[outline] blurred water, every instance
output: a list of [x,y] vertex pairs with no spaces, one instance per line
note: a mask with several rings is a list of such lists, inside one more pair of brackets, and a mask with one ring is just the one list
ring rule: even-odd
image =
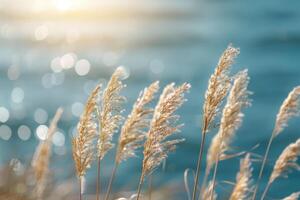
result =
[[[56,176],[65,178],[73,175],[73,164],[70,152],[70,139],[78,118],[76,114],[86,99],[91,87],[98,82],[105,82],[117,65],[124,65],[130,73],[130,77],[125,81],[128,87],[123,92],[128,97],[127,114],[140,90],[155,80],[161,80],[161,88],[169,82],[181,83],[188,80],[193,86],[187,97],[188,101],[179,112],[185,125],[181,135],[187,139],[168,160],[165,171],[159,170],[154,175],[155,187],[172,183],[179,186],[180,199],[184,198],[183,183],[183,169],[195,167],[200,140],[200,122],[203,97],[209,76],[213,71],[219,56],[230,42],[241,48],[241,53],[234,67],[234,72],[246,67],[251,77],[250,89],[254,92],[253,98],[253,106],[245,111],[246,115],[243,126],[238,132],[234,145],[238,150],[248,150],[257,144],[262,144],[255,152],[261,154],[271,133],[277,111],[281,103],[291,89],[299,83],[300,71],[299,65],[300,45],[300,1],[292,0],[287,2],[275,1],[203,0],[199,1],[152,1],[128,2],[111,12],[100,13],[97,6],[81,13],[61,14],[56,15],[49,12],[44,14],[23,11],[8,10],[2,5],[12,5],[3,0],[0,9],[0,107],[6,107],[11,115],[6,123],[12,129],[12,136],[5,128],[0,141],[1,164],[14,157],[28,163],[39,139],[32,135],[28,141],[22,141],[18,136],[18,126],[27,125],[33,134],[39,125],[34,119],[35,110],[42,107],[48,114],[47,122],[53,115],[57,107],[61,106],[65,107],[65,113],[59,125],[60,130],[65,136],[66,146],[55,146],[52,168],[57,172]],[[137,158],[120,165],[114,189],[134,190],[137,185],[141,159]],[[70,53],[79,59],[86,59],[92,68],[86,76],[78,76],[73,67],[57,74],[50,68],[53,59]],[[270,163],[266,169],[266,174],[270,173],[272,164],[284,147],[298,138],[299,124],[298,119],[291,122],[290,126],[275,140],[270,157]],[[282,179],[273,185],[270,191],[270,196],[279,198],[299,189],[299,173],[295,172],[286,180]],[[233,181],[238,167],[238,159],[221,162],[218,177],[221,186],[217,189],[225,194],[230,193],[230,186],[220,181],[227,180]],[[112,164],[113,151],[104,159],[103,176],[107,182]],[[88,193],[93,193],[95,168],[88,173]],[[21,88],[21,95],[18,91],[12,95],[14,88]],[[255,176],[259,165],[256,161],[254,172]],[[209,138],[218,130],[213,130]],[[21,96],[24,91],[24,100]]]

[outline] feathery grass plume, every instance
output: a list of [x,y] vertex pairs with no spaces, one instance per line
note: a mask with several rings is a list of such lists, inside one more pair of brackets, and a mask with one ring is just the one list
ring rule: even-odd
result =
[[214,190],[213,192],[213,183],[211,180],[208,185],[201,194],[201,200],[211,200],[211,196],[212,194],[212,199],[215,200],[217,199],[217,194],[216,194]]
[[227,98],[227,102],[223,110],[220,127],[218,132],[213,139],[208,151],[207,159],[207,163],[204,180],[204,184],[205,184],[208,176],[213,165],[214,165],[213,182],[213,189],[214,189],[219,160],[227,157],[226,153],[230,148],[230,144],[235,135],[236,131],[241,125],[244,115],[242,112],[242,108],[249,106],[251,105],[249,98],[248,98],[251,93],[247,89],[249,81],[248,73],[247,69],[242,71],[241,71],[235,76],[233,85]]
[[47,137],[45,140],[41,141],[36,150],[31,164],[35,174],[36,184],[35,190],[36,194],[37,199],[41,199],[45,188],[47,177],[49,170],[49,161],[51,156],[52,138],[52,137],[56,130],[58,121],[61,117],[63,110],[64,109],[60,108],[56,111],[56,113],[51,123],[47,133]]
[[185,100],[184,95],[190,88],[190,84],[185,83],[180,86],[176,87],[173,82],[165,87],[155,108],[153,116],[144,146],[144,152],[143,150],[144,157],[142,166],[142,170],[138,192],[138,198],[139,200],[140,190],[145,176],[149,174],[165,159],[170,151],[175,150],[177,144],[183,141],[183,139],[166,140],[168,136],[172,135],[175,132],[179,131],[182,126],[177,124],[179,116],[173,113],[183,104]]
[[135,156],[135,150],[141,146],[140,144],[145,137],[145,128],[149,128],[150,120],[149,118],[153,112],[153,109],[144,107],[148,104],[153,100],[155,94],[159,88],[159,81],[152,83],[149,87],[144,89],[144,91],[140,93],[139,97],[135,103],[132,110],[131,114],[129,115],[122,128],[119,140],[116,157],[116,162],[119,163],[123,160],[127,159],[127,158]]
[[113,146],[112,141],[113,135],[117,130],[123,118],[121,115],[122,109],[121,104],[127,99],[120,95],[121,90],[125,87],[121,80],[126,76],[125,71],[123,67],[118,67],[111,77],[110,81],[109,81],[107,86],[103,93],[101,105],[98,109],[99,121],[99,127],[98,150],[98,156],[101,161],[105,155]]
[[288,120],[293,117],[298,116],[299,116],[300,112],[300,86],[296,87],[289,93],[289,94],[287,98],[286,98],[281,106],[276,118],[276,121],[274,131],[275,136],[277,136],[280,132],[284,131],[283,130],[287,125]]
[[281,176],[286,177],[287,177],[287,175],[290,171],[292,169],[300,170],[300,166],[297,163],[298,157],[300,154],[300,139],[299,139],[294,143],[292,143],[286,147],[277,160],[275,164],[271,175],[267,185],[265,189],[261,199],[264,199],[271,185],[275,180]]
[[205,101],[203,107],[203,130],[206,132],[209,128],[209,127],[213,122],[215,118],[219,112],[220,107],[228,92],[231,86],[230,81],[229,70],[235,59],[239,53],[239,49],[233,47],[229,45],[220,58],[217,66],[215,70],[214,74],[212,74],[209,80],[208,87],[205,94]]
[[293,193],[289,196],[284,198],[283,200],[298,200],[300,195],[300,192],[295,192],[297,193]]
[[255,189],[253,193],[252,200],[255,200],[256,195],[263,173],[264,169],[267,159],[271,145],[275,137],[281,133],[287,125],[288,121],[293,117],[299,116],[300,112],[300,86],[297,86],[292,90],[282,104],[276,117],[276,120],[274,128],[268,143],[263,159],[258,178],[257,183],[255,187]]
[[252,188],[251,189],[252,177],[252,171],[250,158],[250,154],[247,154],[244,159],[241,160],[240,165],[240,170],[238,174],[237,174],[235,187],[234,188],[230,197],[230,200],[243,200],[249,198],[250,193]]
[[296,142],[289,145],[288,145],[279,157],[275,164],[275,165],[270,178],[270,182],[272,182],[276,179],[281,176],[286,176],[286,172],[287,174],[289,171],[289,169],[294,168],[298,170],[300,170],[300,166],[297,163],[298,156],[300,155],[300,140],[299,138]]
[[86,103],[85,108],[81,116],[78,124],[77,129],[78,134],[74,137],[72,141],[73,153],[73,158],[74,158],[77,175],[79,178],[84,176],[91,163],[93,159],[94,151],[93,145],[93,141],[95,138],[97,131],[97,125],[95,121],[95,115],[97,106],[97,102],[98,96],[102,85],[98,85],[92,92]]
[[123,118],[121,114],[122,110],[122,103],[126,101],[125,97],[120,95],[121,90],[126,86],[122,83],[122,79],[126,78],[126,73],[124,67],[118,67],[112,75],[108,83],[106,88],[101,96],[101,105],[97,108],[97,112],[99,124],[99,135],[97,143],[97,152],[98,162],[96,190],[96,200],[100,200],[100,168],[101,164],[100,163],[106,154],[114,145],[112,141],[114,133],[116,133]]
[[226,156],[226,151],[230,150],[230,143],[235,135],[236,132],[241,125],[244,114],[240,111],[245,107],[250,106],[250,101],[248,97],[250,93],[247,89],[249,81],[248,72],[247,70],[243,70],[235,76],[233,86],[227,99],[227,102],[223,110],[223,112],[220,127],[218,132],[213,139],[209,148],[207,158],[207,172],[209,173],[212,167],[218,159],[224,159]]
[[208,87],[205,94],[205,99],[203,107],[203,112],[202,137],[199,152],[197,164],[196,174],[194,182],[193,195],[193,200],[195,200],[197,187],[198,186],[199,174],[201,170],[202,156],[204,148],[205,138],[206,134],[209,130],[209,129],[213,124],[215,119],[219,112],[221,106],[231,86],[229,73],[231,65],[232,65],[235,59],[239,53],[239,49],[233,47],[229,45],[220,58],[216,68],[214,72],[211,76],[208,83]]
[[80,196],[80,200],[82,199],[82,180],[85,174],[87,169],[90,167],[91,163],[94,158],[94,147],[93,143],[97,133],[97,123],[95,122],[97,106],[97,102],[101,86],[102,85],[98,85],[92,92],[87,101],[85,108],[77,126],[77,130],[78,134],[72,139],[72,147],[73,157],[75,164],[76,172],[79,179]]
[[134,103],[133,108],[127,119],[122,127],[119,139],[115,160],[115,164],[113,168],[108,187],[105,199],[108,200],[110,194],[113,181],[116,173],[116,169],[120,163],[130,157],[135,157],[135,152],[138,148],[142,146],[141,142],[145,139],[145,129],[149,127],[150,121],[152,119],[149,119],[153,112],[153,109],[145,107],[153,100],[155,94],[159,89],[159,81],[152,83],[149,87],[144,89],[140,94],[136,102]]

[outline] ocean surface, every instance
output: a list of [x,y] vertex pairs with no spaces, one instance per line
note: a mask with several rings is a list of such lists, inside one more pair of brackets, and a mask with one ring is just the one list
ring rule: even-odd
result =
[[[59,182],[71,177],[75,180],[70,142],[83,106],[92,87],[99,82],[105,83],[116,67],[121,65],[125,67],[129,77],[124,81],[127,86],[122,93],[128,98],[125,108],[125,116],[129,113],[132,105],[141,90],[155,80],[159,80],[161,88],[172,81],[178,84],[185,82],[191,83],[192,87],[187,96],[188,100],[177,113],[181,116],[180,121],[185,125],[178,137],[183,137],[187,140],[179,146],[176,152],[170,154],[163,168],[159,168],[152,176],[154,189],[172,186],[176,188],[177,199],[186,199],[183,178],[184,170],[188,168],[195,169],[200,142],[200,136],[203,99],[209,77],[213,72],[223,50],[231,43],[241,51],[233,67],[232,75],[242,69],[247,68],[251,78],[249,88],[252,92],[252,107],[245,109],[244,121],[232,145],[235,152],[244,151],[253,152],[254,179],[257,178],[260,160],[272,131],[276,115],[282,102],[292,88],[300,84],[300,1],[296,0],[284,1],[243,1],[239,0],[159,1],[129,1],[112,4],[94,4],[81,10],[58,12],[44,10],[39,7],[35,10],[21,1],[12,0],[8,1],[0,0],[0,161],[2,166],[12,158],[18,158],[25,166],[30,164],[33,152],[50,120],[59,106],[63,107],[65,111],[54,141],[54,151],[51,163],[55,181]],[[291,121],[286,129],[274,140],[262,184],[264,186],[278,156],[285,146],[299,138],[300,130],[300,117]],[[119,166],[113,190],[116,192],[121,190],[132,191],[136,189],[141,169],[141,153],[138,158],[130,159]],[[217,179],[218,183],[217,191],[221,200],[229,195],[232,187],[227,181],[234,182],[239,165],[239,158],[234,158],[220,163]],[[282,178],[274,183],[269,192],[269,198],[280,199],[300,189],[300,173],[294,170],[287,180]],[[104,185],[110,176],[115,151],[111,151],[103,161],[102,174]],[[87,193],[94,193],[96,169],[95,164],[87,174]],[[218,130],[213,128],[208,136],[207,149],[210,139]]]

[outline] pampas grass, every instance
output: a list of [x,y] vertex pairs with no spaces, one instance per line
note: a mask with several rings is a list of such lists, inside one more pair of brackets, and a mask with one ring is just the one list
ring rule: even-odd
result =
[[73,153],[73,158],[75,162],[75,166],[77,175],[79,179],[80,196],[80,200],[82,199],[82,181],[87,169],[90,167],[92,162],[94,158],[94,147],[93,143],[97,133],[97,125],[95,121],[95,117],[97,108],[97,101],[99,93],[101,87],[99,84],[92,92],[86,103],[84,111],[80,118],[77,128],[78,135],[75,136],[72,141]]
[[57,124],[60,119],[63,112],[63,108],[59,108],[56,112],[56,113],[51,123],[47,133],[47,138],[44,140],[40,141],[40,143],[36,149],[32,162],[32,167],[35,174],[36,185],[35,190],[35,195],[37,199],[42,199],[43,195],[46,185],[47,177],[49,170],[49,164],[51,153],[52,142],[52,138],[57,128]]
[[219,159],[226,158],[226,153],[230,148],[230,144],[235,135],[236,131],[241,125],[243,117],[242,109],[250,104],[248,97],[250,93],[247,89],[249,81],[248,73],[247,70],[243,70],[236,75],[234,79],[234,82],[227,99],[227,102],[223,110],[220,127],[218,132],[213,139],[209,148],[207,156],[207,163],[203,185],[206,183],[206,180],[214,164],[215,168],[213,176],[213,186],[214,186]]
[[231,86],[229,72],[230,72],[230,68],[238,54],[239,54],[239,49],[229,45],[223,53],[220,58],[217,66],[214,72],[211,76],[208,83],[208,87],[205,94],[205,99],[203,107],[203,112],[202,136],[197,164],[196,174],[194,182],[193,195],[192,199],[195,200],[197,194],[197,189],[201,167],[203,153],[205,142],[206,133],[208,132],[210,127],[213,126],[215,118],[219,114],[220,110],[220,106],[221,106]]
[[257,182],[258,182],[255,188],[253,195],[252,200],[255,200],[256,195],[263,173],[264,169],[270,149],[272,143],[274,138],[282,132],[287,125],[288,121],[293,117],[299,116],[300,112],[300,86],[297,86],[291,91],[287,97],[283,102],[276,117],[276,120],[274,128],[271,136],[268,143],[267,148],[265,152],[262,164],[260,170]]
[[137,195],[138,193],[137,200],[139,199],[141,187],[143,183],[145,176],[153,172],[154,169],[165,159],[166,159],[169,152],[175,149],[177,144],[183,141],[183,139],[166,140],[169,136],[178,131],[179,131],[182,125],[178,125],[177,123],[179,116],[173,114],[185,101],[184,94],[190,89],[190,85],[187,83],[181,84],[183,85],[176,87],[173,83],[166,86],[163,91],[161,95],[158,103],[155,108],[153,118],[151,122],[150,128],[148,132],[146,141],[144,145],[142,171],[139,185]]
[[300,166],[297,163],[298,157],[300,154],[300,140],[299,138],[296,142],[291,144],[286,147],[277,160],[275,164],[271,175],[266,188],[265,189],[261,199],[265,199],[264,198],[268,191],[271,185],[275,180],[281,176],[287,177],[287,173],[292,169],[300,170]]
[[[120,193],[120,196],[128,196],[132,199],[138,200],[141,195],[141,191],[145,178],[150,176],[161,163],[167,159],[169,152],[174,150],[183,139],[170,137],[181,130],[183,125],[179,122],[180,116],[174,113],[186,102],[185,95],[189,90],[191,86],[187,83],[177,86],[173,83],[169,84],[164,88],[154,109],[150,105],[159,89],[159,83],[155,82],[141,91],[127,118],[123,118],[122,114],[125,98],[121,94],[124,85],[122,81],[126,74],[124,69],[120,66],[112,75],[106,87],[99,85],[91,92],[77,126],[77,133],[72,139],[72,150],[76,174],[79,180],[79,199],[82,200],[84,180],[88,169],[92,167],[93,161],[98,160],[97,173],[97,183],[96,194],[86,195],[85,199],[100,199],[100,161],[116,146],[114,159],[115,163],[107,189],[105,200],[109,200],[111,190],[117,167],[127,159],[138,156],[141,147],[143,156],[142,167],[137,191],[134,195],[130,192]],[[203,117],[202,136],[196,174],[193,180],[193,197],[190,190],[187,176],[190,169],[185,171],[184,180],[189,199],[195,199],[197,195],[197,190],[200,186],[199,200],[216,200],[217,196],[231,200],[244,200],[255,197],[261,179],[263,175],[263,171],[272,141],[276,137],[286,128],[290,119],[300,114],[300,86],[294,88],[282,104],[276,117],[275,125],[264,156],[257,183],[252,181],[252,171],[250,153],[240,160],[240,168],[235,178],[235,182],[230,195],[222,194],[216,184],[219,161],[243,155],[245,151],[232,154],[232,142],[243,121],[243,109],[251,104],[249,97],[250,93],[248,89],[249,79],[247,70],[242,70],[234,76],[230,76],[230,68],[239,50],[229,45],[221,57],[213,75],[210,77],[203,107]],[[49,184],[49,168],[51,153],[51,140],[63,110],[59,108],[49,128],[46,140],[40,142],[33,157],[29,171],[17,158],[12,162],[12,166],[0,171],[3,176],[0,180],[0,198],[12,200],[21,199],[29,200],[34,199],[56,200],[65,199],[76,199],[70,194],[73,180],[62,187],[59,184],[56,188]],[[285,177],[293,169],[300,170],[297,160],[300,153],[300,138],[294,143],[288,145],[277,160],[261,199],[264,199],[272,183],[280,177]],[[205,174],[202,185],[198,185],[200,171],[206,134],[216,125],[221,112],[221,117],[218,132],[213,138],[208,150]],[[168,189],[149,187],[149,199],[176,199],[176,190],[180,188],[168,184]],[[300,194],[298,191],[283,199],[286,200],[297,200]],[[114,136],[120,131],[117,145],[115,145]],[[213,175],[211,180],[207,180],[213,168]],[[119,131],[119,127],[124,120],[124,123]],[[226,103],[223,109],[223,103],[226,98]],[[232,183],[233,180],[223,182]],[[35,182],[30,181],[34,178]]]
[[159,81],[152,83],[149,87],[144,89],[140,94],[137,100],[133,106],[133,108],[130,114],[122,127],[120,135],[115,159],[115,163],[109,183],[107,193],[105,199],[109,198],[112,183],[115,175],[116,169],[121,162],[131,157],[136,157],[136,150],[141,147],[142,147],[142,143],[145,138],[145,129],[149,128],[150,122],[153,111],[153,109],[145,107],[154,99],[155,95],[159,88]]
[[122,104],[126,99],[125,97],[120,95],[121,90],[126,86],[122,83],[122,79],[126,76],[124,67],[118,67],[115,71],[111,77],[109,82],[100,99],[101,102],[97,109],[99,124],[98,123],[99,129],[99,135],[97,143],[98,170],[96,189],[97,187],[97,200],[101,199],[100,198],[100,163],[108,151],[113,148],[114,144],[112,143],[113,135],[116,133],[123,118],[121,114],[122,110]]
[[250,193],[252,189],[252,185],[251,187],[252,181],[252,171],[250,158],[250,154],[247,154],[244,159],[241,160],[240,165],[240,170],[238,174],[237,174],[235,187],[234,188],[231,194],[230,199],[231,200],[245,200],[249,198],[250,197]]

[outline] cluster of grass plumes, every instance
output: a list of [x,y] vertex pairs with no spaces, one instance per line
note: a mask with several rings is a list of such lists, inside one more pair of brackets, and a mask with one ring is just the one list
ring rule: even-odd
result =
[[[144,147],[144,157],[142,165],[141,180],[139,186],[137,198],[139,198],[142,184],[144,177],[152,172],[167,156],[169,152],[175,149],[176,145],[184,139],[176,139],[168,140],[167,137],[180,130],[182,124],[177,124],[179,116],[174,114],[177,109],[185,102],[184,94],[191,88],[189,84],[185,83],[177,87],[172,83],[166,86],[161,95],[155,108],[152,108],[148,105],[154,100],[155,96],[159,89],[159,81],[153,83],[142,91],[134,104],[131,112],[125,121],[121,129],[116,151],[115,162],[105,199],[109,199],[110,192],[118,165],[123,161],[131,157],[135,157],[137,149]],[[80,199],[82,199],[82,181],[87,169],[92,165],[94,158],[98,158],[98,172],[96,190],[96,199],[100,199],[100,162],[105,156],[107,152],[115,146],[112,142],[114,134],[119,131],[120,125],[124,118],[122,115],[122,105],[126,99],[121,93],[124,86],[122,79],[125,75],[124,69],[120,66],[113,74],[104,91],[101,90],[101,86],[97,86],[91,94],[86,104],[86,106],[78,125],[78,135],[73,138],[73,156],[78,177],[79,177]]]
[[[123,67],[118,67],[106,85],[97,85],[88,98],[77,126],[77,133],[72,139],[72,151],[76,175],[79,180],[79,199],[102,199],[109,200],[113,182],[116,177],[118,166],[128,160],[139,156],[142,158],[140,176],[136,192],[122,193],[130,198],[119,198],[119,200],[135,200],[144,199],[143,183],[168,157],[169,153],[175,150],[178,144],[184,141],[184,137],[174,137],[181,129],[183,125],[180,121],[180,115],[175,113],[186,101],[185,95],[191,86],[188,82],[178,85],[171,83],[164,87],[158,96],[160,86],[158,81],[154,82],[140,92],[127,117],[123,116],[123,107],[127,100],[122,94],[125,87],[124,80],[126,73]],[[231,66],[239,53],[239,49],[229,45],[221,56],[215,70],[209,80],[202,108],[203,112],[202,121],[200,149],[194,181],[192,197],[186,182],[189,200],[216,200],[217,198],[233,200],[240,200],[257,199],[259,194],[261,200],[265,199],[273,182],[282,177],[286,177],[293,169],[300,170],[297,160],[300,153],[300,139],[287,146],[278,158],[270,175],[263,173],[272,142],[287,126],[290,119],[300,114],[300,86],[296,87],[291,91],[283,102],[276,117],[274,128],[264,154],[258,177],[253,176],[252,160],[256,155],[250,152],[233,150],[232,143],[234,139],[239,137],[238,130],[241,126],[244,118],[244,108],[249,107],[251,103],[248,86],[250,80],[247,69],[242,70],[235,74],[231,74]],[[29,168],[22,177],[15,178],[15,168],[18,168],[18,162],[13,162],[4,172],[5,176],[0,179],[0,199],[15,200],[44,200],[77,199],[73,196],[61,196],[61,188],[56,190],[49,183],[49,169],[51,153],[51,140],[63,111],[59,108],[48,130],[47,138],[38,145]],[[220,193],[218,177],[219,163],[224,160],[235,158],[241,155],[239,170],[233,180],[224,182],[232,184],[231,192]],[[106,193],[101,192],[100,175],[103,158],[115,147],[114,166],[112,170]],[[92,167],[97,168],[96,195],[83,196],[84,182],[87,170]],[[162,199],[172,199],[172,190],[163,191],[148,189],[149,197],[155,200]],[[215,131],[207,151],[205,171],[201,171],[201,166],[206,138],[206,134]],[[295,200],[299,198],[300,192],[295,192],[284,198],[284,200]],[[262,187],[261,180],[263,176],[269,178],[266,186]],[[26,183],[28,176],[32,176],[34,180],[32,185]],[[264,191],[261,195],[256,192],[260,188]],[[63,190],[72,190],[66,186]],[[49,194],[51,186],[53,188]]]

